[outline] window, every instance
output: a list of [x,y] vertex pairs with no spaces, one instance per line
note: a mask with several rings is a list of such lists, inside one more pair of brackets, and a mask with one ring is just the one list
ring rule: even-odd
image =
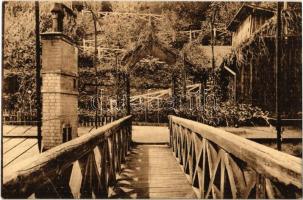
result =
[[63,143],[64,143],[71,140],[72,138],[72,128],[69,126],[65,127],[63,129]]
[[73,89],[77,89],[77,80],[75,79],[73,79]]

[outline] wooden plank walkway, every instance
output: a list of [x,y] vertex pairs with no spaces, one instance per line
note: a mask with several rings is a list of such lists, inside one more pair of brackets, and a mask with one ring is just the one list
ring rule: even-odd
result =
[[154,126],[132,126],[132,140],[134,143],[143,144],[168,144],[169,142],[169,131],[168,127]]
[[148,145],[138,145],[133,148],[127,158],[125,165],[123,165],[122,171],[117,180],[117,184],[110,195],[111,198],[184,198],[197,198],[185,175],[176,160],[173,156],[172,151],[167,145]]

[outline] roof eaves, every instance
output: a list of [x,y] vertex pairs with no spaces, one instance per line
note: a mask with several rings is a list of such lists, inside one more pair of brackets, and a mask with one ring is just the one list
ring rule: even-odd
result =
[[233,23],[234,22],[241,11],[246,5],[245,4],[241,6],[241,7],[234,16],[233,18],[227,26],[227,30],[228,30],[232,31],[232,27]]
[[248,5],[244,4],[238,11],[234,17],[228,25],[227,28],[227,30],[234,32],[236,28],[243,19],[243,16],[251,14],[251,12],[255,11],[255,10],[259,11],[268,15],[273,15],[275,10],[273,9],[261,7],[253,5]]

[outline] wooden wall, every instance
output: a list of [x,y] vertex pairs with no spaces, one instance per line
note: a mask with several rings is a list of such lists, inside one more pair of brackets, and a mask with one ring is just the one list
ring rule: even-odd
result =
[[[237,101],[241,103],[251,103],[264,109],[273,112],[274,114],[275,108],[275,42],[274,38],[268,38],[265,40],[269,51],[269,56],[259,51],[258,56],[247,54],[247,61],[242,66],[238,66],[237,79]],[[283,43],[282,54],[282,59],[281,92],[282,94],[280,99],[282,112],[289,117],[293,117],[295,113],[301,112],[302,96],[302,75],[301,77],[302,69],[301,67],[302,63],[302,46],[300,37],[290,37]],[[254,51],[258,51],[257,47]]]
[[253,15],[249,15],[245,20],[243,20],[237,29],[233,34],[232,41],[232,46],[236,47],[237,46],[247,39],[264,24],[267,20],[271,18],[271,16],[256,14],[251,14]]
[[271,16],[266,15],[262,15],[258,14],[257,16],[257,14],[253,14],[252,16],[251,25],[251,33],[252,33],[258,30],[262,25],[266,23],[267,20],[271,18]]
[[251,34],[251,16],[248,16],[239,26],[235,32],[233,33],[232,42],[232,46],[236,46],[248,38]]

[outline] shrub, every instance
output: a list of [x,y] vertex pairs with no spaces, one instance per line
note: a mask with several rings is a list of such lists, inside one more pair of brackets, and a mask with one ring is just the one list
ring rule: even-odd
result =
[[184,108],[182,108],[175,113],[178,115],[190,119],[194,120],[213,126],[232,126],[236,127],[241,126],[264,125],[268,124],[267,122],[268,116],[268,112],[262,111],[259,107],[253,106],[250,104],[236,104],[228,101],[226,102],[222,102],[213,107],[205,107],[201,109],[196,109],[192,110]]

